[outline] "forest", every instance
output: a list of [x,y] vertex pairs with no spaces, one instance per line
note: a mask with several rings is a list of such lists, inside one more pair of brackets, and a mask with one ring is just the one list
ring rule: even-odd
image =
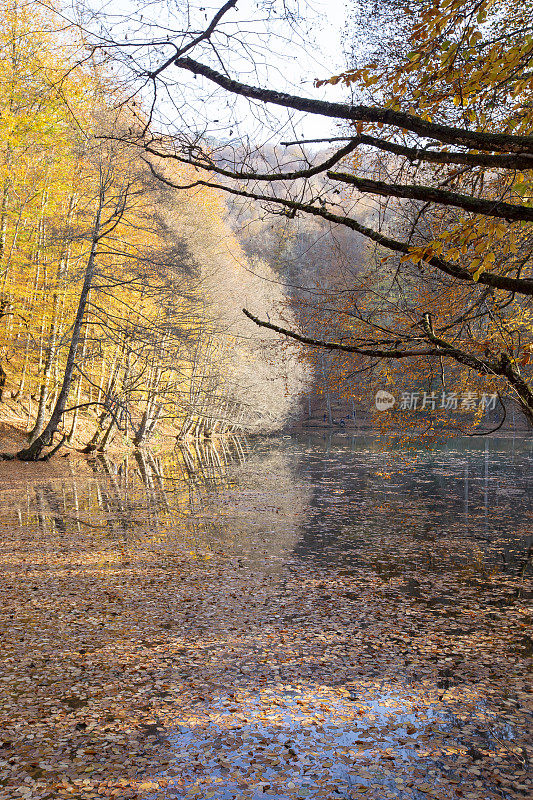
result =
[[[20,459],[47,457],[71,441],[91,452],[114,441],[137,446],[162,431],[171,436],[201,438],[236,430],[267,433],[305,418],[314,403],[332,425],[332,398],[352,426],[360,417],[370,429],[415,430],[419,436],[439,437],[448,430],[492,430],[505,424],[509,409],[528,428],[532,419],[531,361],[530,178],[528,38],[518,47],[511,35],[528,17],[521,5],[509,4],[504,37],[490,38],[501,22],[492,3],[362,4],[358,19],[348,22],[347,54],[355,66],[337,75],[314,78],[326,99],[311,99],[245,83],[187,55],[230,52],[247,46],[238,22],[225,20],[236,4],[230,2],[218,9],[201,33],[185,30],[176,57],[163,58],[176,45],[150,39],[154,22],[130,21],[143,32],[128,46],[125,17],[114,26],[87,8],[8,3],[2,5],[2,191],[0,228],[2,354],[0,360],[3,420],[26,431],[29,446],[17,450]],[[341,135],[284,142],[277,107],[333,119]],[[249,134],[250,112],[243,112],[239,136],[204,111],[244,99],[264,107],[256,142]],[[298,15],[266,3],[266,28],[254,35],[263,48],[280,36],[267,23],[298,25]],[[331,102],[327,91],[342,85],[367,105]],[[387,414],[375,414],[376,391],[393,392],[396,403]],[[194,93],[182,78],[188,72],[203,79]],[[261,147],[259,138],[279,126],[278,140]],[[203,133],[193,119],[201,108]]]
[[0,800],[526,800],[533,796],[533,103],[533,0],[126,0],[0,0]]
[[[245,254],[228,224],[224,202],[215,190],[175,192],[153,177],[149,162],[124,140],[129,112],[123,105],[123,91],[99,65],[77,63],[81,42],[70,29],[63,37],[55,30],[53,14],[37,5],[2,5],[2,193],[0,227],[1,289],[1,382],[3,421],[18,422],[28,433],[28,447],[19,450],[19,459],[37,459],[46,447],[48,457],[69,441],[83,442],[86,451],[103,450],[116,433],[132,445],[141,446],[161,425],[174,437],[207,437],[239,430],[270,432],[288,418],[299,390],[306,380],[306,366],[291,363],[292,349],[279,346],[273,334],[250,338],[250,325],[239,310],[243,299],[277,305],[285,299],[267,262]],[[187,181],[188,167],[171,172]]]

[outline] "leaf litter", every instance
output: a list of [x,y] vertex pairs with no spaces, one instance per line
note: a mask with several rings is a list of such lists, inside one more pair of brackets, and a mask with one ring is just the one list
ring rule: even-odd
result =
[[153,460],[141,470],[135,464],[94,461],[89,475],[81,467],[45,478],[33,468],[14,484],[1,475],[2,545],[2,724],[0,738],[0,798],[171,798],[239,800],[262,798],[469,798],[527,798],[533,793],[531,724],[532,706],[531,573],[527,560],[529,486],[525,459],[515,469],[504,451],[491,453],[492,484],[470,482],[467,519],[463,482],[453,489],[464,453],[444,453],[432,460],[424,457],[397,473],[378,450],[272,440],[223,470],[184,471],[178,456]]

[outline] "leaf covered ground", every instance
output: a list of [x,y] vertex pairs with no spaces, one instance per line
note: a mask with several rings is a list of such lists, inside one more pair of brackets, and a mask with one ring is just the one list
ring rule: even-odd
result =
[[[333,526],[349,528],[344,513],[362,497],[346,483],[346,456],[322,458],[310,490],[310,454],[296,453],[307,466],[295,476],[295,453],[275,452],[270,448],[237,467],[222,484],[197,477],[186,482],[158,461],[117,467],[105,462],[44,477],[33,464],[14,482],[0,475],[2,584],[0,799],[10,798],[237,798],[415,798],[526,798],[532,796],[532,580],[528,559],[504,568],[476,551],[466,534],[435,538],[425,524],[401,523],[401,515],[419,514],[422,504],[411,483],[412,510],[405,506],[404,488],[357,517],[337,559],[322,559],[330,544],[324,537],[322,551],[308,537],[324,536],[325,509]],[[358,463],[375,486],[384,484],[380,456],[363,453]],[[377,523],[387,517],[391,530],[385,535]],[[322,490],[331,501],[318,502]],[[482,528],[472,523],[474,539]]]

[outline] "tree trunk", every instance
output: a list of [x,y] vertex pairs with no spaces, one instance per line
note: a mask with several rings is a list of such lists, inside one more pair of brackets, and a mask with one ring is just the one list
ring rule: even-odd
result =
[[[75,398],[75,406],[71,423],[71,427],[67,437],[67,442],[70,443],[74,436],[76,431],[79,417],[79,408],[81,399],[82,381],[81,372],[78,376],[77,381]],[[87,325],[85,326],[81,356],[81,362],[84,363],[87,341]]]
[[[60,330],[60,299],[59,295],[61,283],[65,278],[68,269],[70,250],[70,243],[67,241],[63,248],[63,253],[58,267],[56,279],[56,289],[53,295],[53,302],[52,319],[50,325],[49,343],[46,354],[43,376],[41,384],[38,409],[35,424],[29,435],[30,443],[39,436],[43,429],[49,390],[50,379],[55,363],[58,337]],[[71,195],[67,216],[67,225],[71,223],[74,207],[74,195]]]
[[500,359],[500,365],[501,373],[506,379],[516,393],[518,402],[527,420],[530,427],[533,427],[533,393],[526,382],[521,376],[516,368],[514,368],[508,355],[504,353]]
[[154,412],[153,416],[147,428],[145,438],[147,440],[150,438],[156,426],[162,411],[162,405],[157,405]]
[[104,435],[100,443],[97,448],[98,452],[103,453],[105,452],[111,433],[115,424],[114,418],[112,418]]
[[104,197],[101,189],[92,238],[90,251],[87,263],[83,285],[81,291],[62,383],[50,420],[41,434],[35,438],[29,447],[18,452],[17,457],[24,461],[35,461],[39,459],[43,449],[51,444],[54,435],[58,429],[64,413],[71,386],[85,314],[88,299],[94,275],[96,260],[96,251],[99,238]]

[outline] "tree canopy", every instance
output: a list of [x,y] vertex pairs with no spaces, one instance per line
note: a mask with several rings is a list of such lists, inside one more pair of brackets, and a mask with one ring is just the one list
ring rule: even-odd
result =
[[[425,0],[415,3],[392,0],[383,4],[367,3],[359,30],[368,22],[367,31],[379,30],[379,40],[368,40],[365,48],[354,47],[355,65],[334,76],[318,76],[314,86],[344,85],[352,91],[352,100],[341,102],[288,92],[242,79],[219,42],[200,62],[193,49],[213,37],[216,27],[235,4],[228,1],[199,36],[176,48],[172,56],[144,74],[154,84],[156,104],[161,85],[174,92],[181,71],[268,110],[280,108],[333,119],[341,130],[327,142],[331,149],[321,158],[310,156],[304,141],[291,141],[287,160],[267,169],[251,146],[229,156],[223,147],[185,133],[171,137],[147,125],[136,131],[146,152],[198,168],[195,186],[218,187],[230,195],[243,197],[291,217],[308,214],[358,233],[376,245],[373,269],[361,269],[352,286],[358,295],[347,308],[345,295],[339,300],[337,336],[326,342],[255,316],[255,322],[313,346],[350,352],[380,364],[388,360],[410,360],[418,370],[422,364],[446,362],[485,377],[493,387],[517,400],[530,422],[533,418],[533,396],[530,383],[532,274],[531,253],[533,135],[530,97],[532,74],[531,4],[488,0]],[[375,213],[371,224],[360,219],[361,200],[370,197]],[[294,148],[299,146],[303,165],[293,169]]]

